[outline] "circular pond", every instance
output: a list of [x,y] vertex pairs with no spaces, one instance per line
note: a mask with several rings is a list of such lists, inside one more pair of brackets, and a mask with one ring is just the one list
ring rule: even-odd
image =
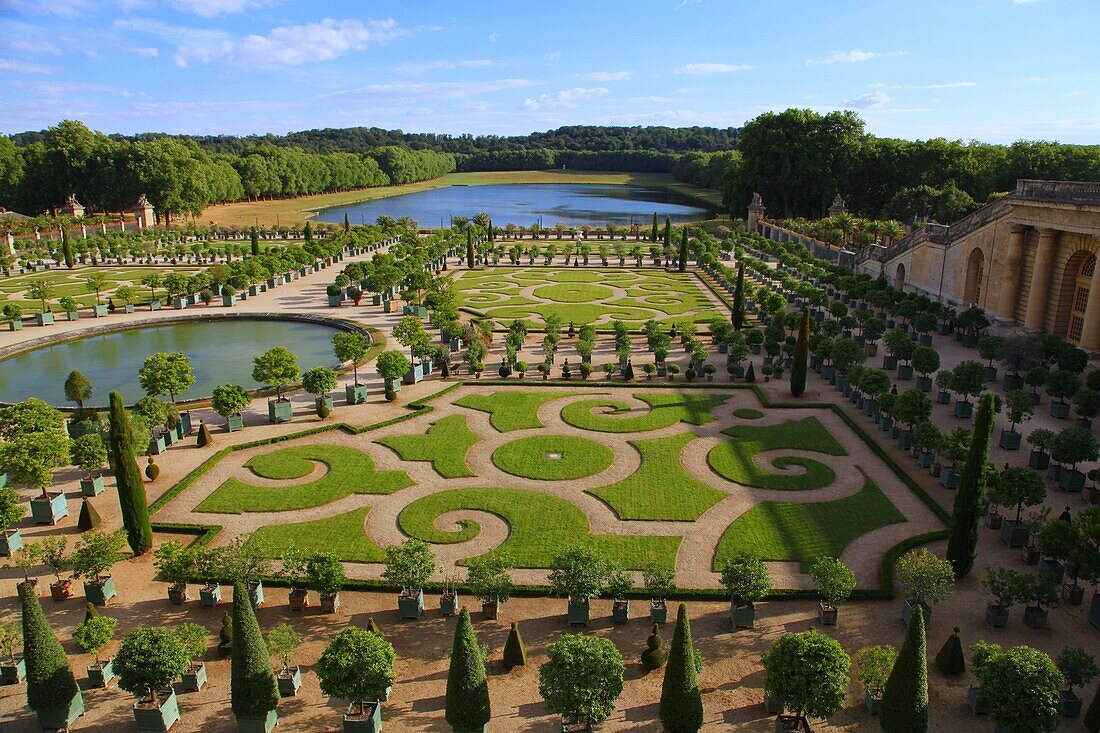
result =
[[209,397],[216,385],[237,384],[249,389],[262,387],[251,378],[253,357],[275,346],[284,345],[297,355],[302,370],[318,365],[336,364],[331,341],[338,328],[318,323],[271,319],[227,318],[206,320],[193,320],[106,333],[45,346],[13,356],[0,362],[0,402],[17,402],[30,397],[36,397],[58,406],[66,405],[63,384],[70,371],[77,368],[91,381],[94,390],[91,406],[106,406],[108,393],[116,389],[129,404],[145,395],[138,382],[138,372],[147,357],[156,352],[184,352],[191,359],[196,383],[178,399],[198,399]]
[[582,478],[594,475],[608,468],[614,461],[615,456],[612,450],[596,441],[574,436],[557,435],[553,436],[535,436],[519,439],[505,444],[496,449],[492,455],[492,460],[497,467],[512,475],[538,480],[565,480]]

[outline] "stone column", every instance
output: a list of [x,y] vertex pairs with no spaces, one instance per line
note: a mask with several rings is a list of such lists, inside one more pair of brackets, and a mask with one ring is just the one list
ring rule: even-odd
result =
[[1089,299],[1086,307],[1084,325],[1080,342],[1080,346],[1087,351],[1094,352],[1100,351],[1100,263],[1097,263],[1090,284]]
[[1015,320],[1015,309],[1018,298],[1022,271],[1022,257],[1025,234],[1028,227],[1017,224],[1010,224],[1010,232],[1002,277],[1000,299],[996,315],[1000,319],[1011,323]]
[[1036,254],[1025,325],[1028,330],[1039,331],[1043,329],[1045,320],[1053,262],[1055,257],[1058,231],[1051,229],[1039,229],[1039,241]]

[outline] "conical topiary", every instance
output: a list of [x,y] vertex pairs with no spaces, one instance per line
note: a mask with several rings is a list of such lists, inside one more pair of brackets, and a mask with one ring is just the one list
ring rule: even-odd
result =
[[954,632],[946,641],[935,659],[936,668],[945,675],[963,675],[966,669],[964,652],[959,633],[959,627],[955,627]]
[[692,641],[686,606],[681,603],[678,610],[677,620],[663,682],[659,711],[659,716],[665,731],[673,733],[693,733],[703,726],[703,708],[697,676],[696,657]]
[[516,666],[526,666],[526,653],[525,646],[516,622],[512,622],[508,638],[504,647],[503,660],[504,667],[509,670]]
[[200,426],[197,441],[197,445],[200,447],[205,447],[213,443],[213,439],[205,421]]
[[280,696],[275,675],[249,594],[243,581],[234,584],[232,625],[234,635],[231,664],[231,701],[234,714],[241,716],[262,716],[275,709]]
[[624,376],[625,380],[629,381],[633,381],[635,377],[634,369],[630,360],[628,360],[624,371]]
[[86,602],[86,613],[85,611],[84,621],[87,622],[102,615],[94,604],[90,602]]
[[946,556],[952,564],[956,578],[963,578],[970,572],[976,559],[979,525],[985,495],[984,468],[987,462],[990,439],[994,421],[995,404],[996,396],[987,391],[980,400],[967,458],[960,472],[954,505]]
[[664,648],[662,639],[659,633],[659,624],[653,623],[652,632],[647,639],[647,649],[642,653],[641,658],[642,665],[648,670],[652,671],[661,667],[667,662],[667,652]]
[[84,498],[81,507],[78,518],[77,527],[82,532],[91,530],[95,528],[101,523],[101,519],[99,515],[88,498]]
[[114,390],[110,394],[109,425],[109,441],[123,523],[129,544],[135,555],[141,555],[152,549],[152,531],[149,519],[147,500],[144,487],[133,450],[134,442],[130,422],[120,394]]
[[464,607],[460,613],[454,637],[447,683],[445,717],[454,730],[480,730],[490,721],[491,713],[484,658],[472,625],[468,609]]
[[1088,733],[1100,733],[1100,686],[1095,693],[1084,718],[1084,725]]
[[66,654],[45,617],[34,585],[28,582],[19,583],[18,590],[22,613],[23,651],[26,668],[27,700],[29,707],[37,712],[49,711],[67,708],[79,690]]
[[893,733],[925,733],[928,728],[928,700],[925,626],[923,614],[918,610],[912,616],[903,646],[884,688],[882,701],[879,710],[881,730]]
[[792,395],[798,397],[805,392],[808,363],[809,315],[808,310],[804,309],[802,313],[802,317],[794,351],[790,379],[790,390]]
[[385,637],[384,636],[374,619],[372,617],[368,619],[367,630],[369,632],[374,633],[381,637]]
[[754,365],[751,361],[745,376],[745,382],[749,383],[753,383],[756,381],[756,377],[754,367]]
[[160,471],[159,466],[154,463],[154,459],[151,454],[148,458],[148,462],[145,471],[145,475],[150,481],[154,481],[158,478]]
[[231,653],[233,645],[233,631],[232,618],[228,611],[223,613],[223,616],[219,633],[219,640],[218,649],[219,653],[225,656]]

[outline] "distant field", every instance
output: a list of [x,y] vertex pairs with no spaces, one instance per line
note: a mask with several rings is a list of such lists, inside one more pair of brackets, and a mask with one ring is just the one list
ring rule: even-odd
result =
[[253,202],[242,202],[208,207],[201,213],[200,222],[227,226],[247,226],[259,222],[265,225],[284,225],[301,224],[318,209],[394,196],[453,185],[477,185],[523,183],[574,183],[660,186],[700,199],[717,206],[721,206],[721,195],[716,191],[700,188],[677,182],[671,175],[654,173],[550,171],[521,171],[454,173],[433,180],[403,185],[350,191],[289,199]]

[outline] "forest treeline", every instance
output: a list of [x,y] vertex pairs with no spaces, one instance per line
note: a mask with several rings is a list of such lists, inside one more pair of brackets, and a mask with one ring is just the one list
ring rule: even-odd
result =
[[851,211],[862,216],[905,220],[915,215],[951,223],[1014,187],[1018,178],[1100,181],[1100,147],[1025,140],[1008,145],[934,139],[914,141],[871,136],[856,113],[792,109],[761,115],[740,128],[571,126],[520,136],[422,134],[367,128],[310,130],[279,136],[104,136],[70,120],[44,131],[0,137],[0,206],[35,214],[59,206],[70,191],[89,207],[112,212],[127,208],[144,191],[157,210],[197,214],[207,204],[247,199],[294,196],[426,180],[451,172],[558,169],[669,173],[682,182],[721,191],[727,209],[741,217],[754,191],[762,195],[771,217],[822,217],[837,191],[843,194]]

